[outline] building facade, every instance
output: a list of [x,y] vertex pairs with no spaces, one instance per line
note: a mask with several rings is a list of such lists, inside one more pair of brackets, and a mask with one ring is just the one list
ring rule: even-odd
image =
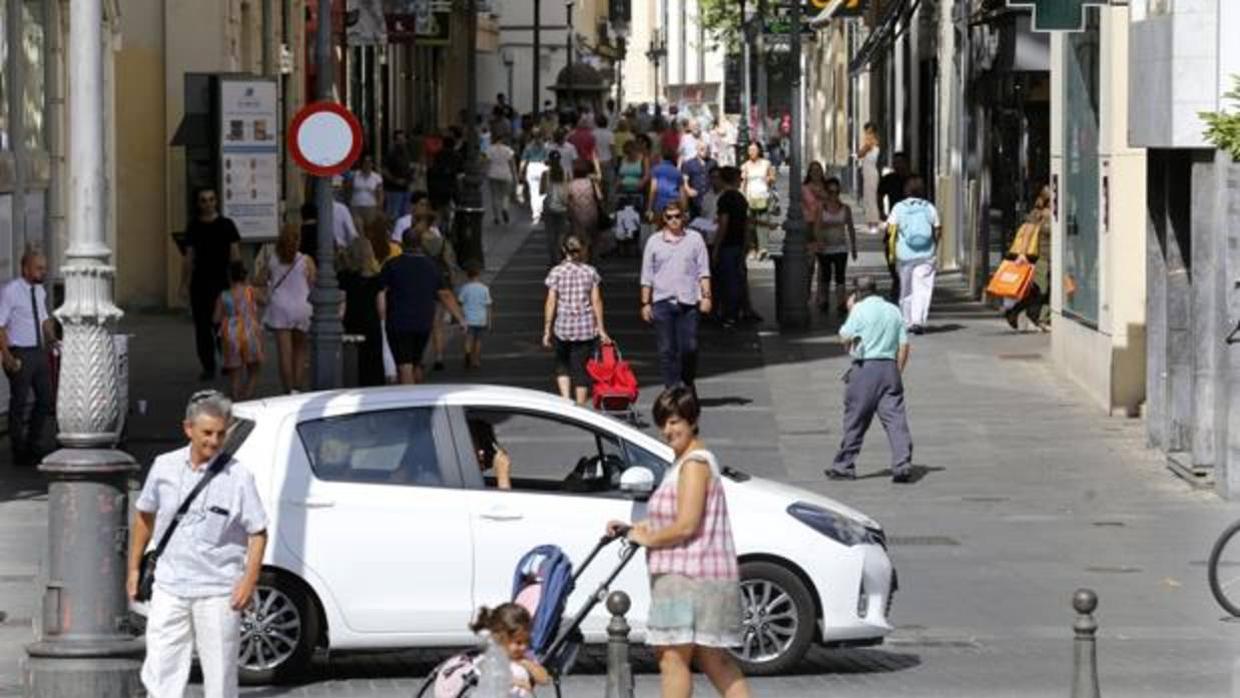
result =
[[1131,5],[1132,46],[1129,77],[1132,87],[1128,115],[1132,144],[1148,148],[1148,165],[1142,178],[1147,195],[1147,280],[1148,346],[1146,372],[1148,433],[1150,445],[1167,453],[1170,466],[1194,482],[1213,485],[1220,494],[1231,499],[1240,494],[1240,427],[1234,426],[1240,414],[1240,360],[1233,337],[1240,313],[1240,296],[1234,282],[1240,275],[1240,237],[1235,224],[1240,205],[1240,165],[1206,141],[1201,113],[1236,108],[1223,98],[1240,72],[1240,48],[1224,29],[1240,25],[1240,5],[1229,0],[1172,3],[1155,0],[1134,0]]

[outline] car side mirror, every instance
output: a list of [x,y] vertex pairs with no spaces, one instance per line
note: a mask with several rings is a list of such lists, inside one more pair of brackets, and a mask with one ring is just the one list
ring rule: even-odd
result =
[[635,466],[625,470],[622,474],[620,480],[620,491],[630,495],[637,499],[646,499],[652,494],[655,488],[655,477],[653,471],[643,466]]

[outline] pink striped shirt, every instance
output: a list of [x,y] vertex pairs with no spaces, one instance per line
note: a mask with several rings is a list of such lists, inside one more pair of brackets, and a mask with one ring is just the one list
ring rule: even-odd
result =
[[696,532],[691,538],[676,546],[648,550],[649,574],[676,574],[695,579],[718,580],[738,580],[738,565],[724,490],[719,467],[713,454],[705,450],[695,450],[684,455],[665,475],[662,482],[648,502],[649,520],[655,531],[671,525],[677,517],[677,488],[681,465],[687,460],[704,461],[709,465],[711,472],[702,519]]

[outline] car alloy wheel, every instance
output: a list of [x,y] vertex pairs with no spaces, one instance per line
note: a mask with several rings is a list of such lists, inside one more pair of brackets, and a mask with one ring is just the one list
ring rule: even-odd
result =
[[303,619],[298,607],[288,595],[275,587],[258,586],[255,591],[254,601],[242,614],[239,664],[246,670],[260,672],[275,670],[289,660],[297,650],[303,630]]
[[741,582],[741,594],[743,607],[742,630],[742,644],[739,650],[740,657],[747,662],[759,663],[771,661],[785,655],[797,634],[800,622],[798,610],[790,594],[775,582],[768,579],[749,579]]

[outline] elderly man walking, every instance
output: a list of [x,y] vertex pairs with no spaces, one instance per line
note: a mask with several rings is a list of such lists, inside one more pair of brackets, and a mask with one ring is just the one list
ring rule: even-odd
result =
[[146,629],[146,657],[140,675],[151,698],[179,698],[184,695],[195,649],[201,666],[204,698],[235,698],[238,694],[238,663],[240,612],[252,602],[267,542],[267,520],[252,474],[228,454],[221,456],[231,420],[231,401],[215,390],[195,392],[188,403],[183,428],[189,445],[156,457],[135,505],[128,569],[127,590],[130,599],[138,598],[140,562],[154,533],[159,533],[162,549],[155,572]]
[[847,300],[850,315],[838,334],[852,356],[852,364],[845,377],[846,383],[842,442],[833,463],[825,472],[829,479],[855,479],[855,460],[862,448],[864,436],[876,412],[887,434],[892,452],[892,479],[898,483],[910,482],[912,472],[912,443],[906,416],[902,375],[910,356],[907,332],[899,310],[876,293],[875,280],[868,275],[856,279],[855,293]]
[[893,207],[887,222],[895,239],[895,255],[900,281],[899,305],[906,328],[914,334],[922,334],[926,324],[935,281],[937,247],[942,231],[938,213],[934,205],[925,199],[924,179],[919,175],[911,175],[906,182],[905,198]]
[[649,238],[644,249],[641,271],[641,315],[643,320],[654,325],[661,373],[666,387],[685,385],[693,389],[696,376],[698,347],[697,336],[700,313],[711,312],[710,257],[700,233],[686,230],[685,212],[680,203],[673,201],[662,211],[663,229]]

